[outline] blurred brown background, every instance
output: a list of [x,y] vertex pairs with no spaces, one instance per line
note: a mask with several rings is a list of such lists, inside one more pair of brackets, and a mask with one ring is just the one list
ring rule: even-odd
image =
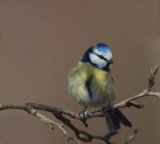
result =
[[[160,67],[160,0],[103,0],[99,1],[95,0],[83,0],[79,1],[71,0],[68,1],[64,0],[0,0],[0,103],[31,102],[41,103],[54,106],[61,107],[78,112],[82,107],[75,102],[67,92],[67,77],[70,70],[77,62],[88,47],[98,42],[102,42],[106,43],[111,47],[113,54],[114,64],[112,69],[112,73],[114,77],[116,87],[118,92],[117,101],[121,100],[134,95],[142,91],[146,86],[150,68],[158,64]],[[20,110],[8,110],[4,111],[0,111],[0,144],[31,144],[35,143],[42,144],[65,143],[66,139],[59,129],[55,128],[53,132],[42,122],[38,119]],[[112,142],[119,143],[126,139],[134,128],[139,128],[140,130],[134,142],[133,143],[139,144],[160,143],[160,134],[160,100],[152,97],[148,97],[139,101],[145,104],[145,108],[140,110],[132,108],[122,110],[132,122],[134,126],[130,129],[122,126],[120,134],[112,138]],[[96,134],[105,135],[106,131],[104,119],[100,118],[88,120],[89,128],[85,130]],[[157,82],[153,90],[160,91],[159,85],[160,83],[160,72],[156,79]],[[79,122],[74,122],[84,129],[86,128]],[[91,143],[103,143],[103,142],[95,140]],[[55,120],[53,116],[45,113],[44,114]]]

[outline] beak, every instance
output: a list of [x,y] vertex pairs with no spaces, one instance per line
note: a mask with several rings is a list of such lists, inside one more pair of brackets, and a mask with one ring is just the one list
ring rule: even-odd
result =
[[107,63],[105,67],[104,66],[104,70],[108,71],[107,72],[111,71],[109,67],[111,63],[112,65],[113,61],[111,60],[107,60]]
[[113,63],[113,60],[108,60],[108,63],[111,64]]

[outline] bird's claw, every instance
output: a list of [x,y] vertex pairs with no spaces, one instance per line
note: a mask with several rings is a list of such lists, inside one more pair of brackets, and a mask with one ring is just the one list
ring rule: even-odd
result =
[[81,121],[84,123],[85,127],[88,127],[88,124],[86,122],[85,116],[90,113],[86,111],[87,107],[88,106],[85,107],[80,111],[78,115]]
[[87,110],[86,112],[87,106],[85,106],[78,114],[78,115],[80,119],[80,120],[84,120],[84,118],[86,114]]

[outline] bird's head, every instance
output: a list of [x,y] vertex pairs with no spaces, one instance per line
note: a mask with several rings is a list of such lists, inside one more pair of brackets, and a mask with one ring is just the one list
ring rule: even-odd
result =
[[112,59],[112,53],[108,45],[107,45],[103,43],[98,43],[94,45],[87,50],[82,57],[80,61],[85,62],[89,62],[97,68],[103,70],[108,71],[106,72],[111,71],[111,66],[113,62]]

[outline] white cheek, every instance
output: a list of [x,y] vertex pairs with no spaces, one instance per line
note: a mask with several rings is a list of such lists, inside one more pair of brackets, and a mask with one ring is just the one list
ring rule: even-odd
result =
[[102,55],[102,53],[97,49],[93,49],[93,52],[97,54]]
[[106,61],[102,59],[101,59],[96,55],[94,53],[90,53],[89,56],[90,59],[93,64],[96,64],[97,67],[101,69],[106,66]]
[[108,59],[109,60],[113,59],[112,58],[112,53],[110,52],[105,54],[104,53],[104,57]]

